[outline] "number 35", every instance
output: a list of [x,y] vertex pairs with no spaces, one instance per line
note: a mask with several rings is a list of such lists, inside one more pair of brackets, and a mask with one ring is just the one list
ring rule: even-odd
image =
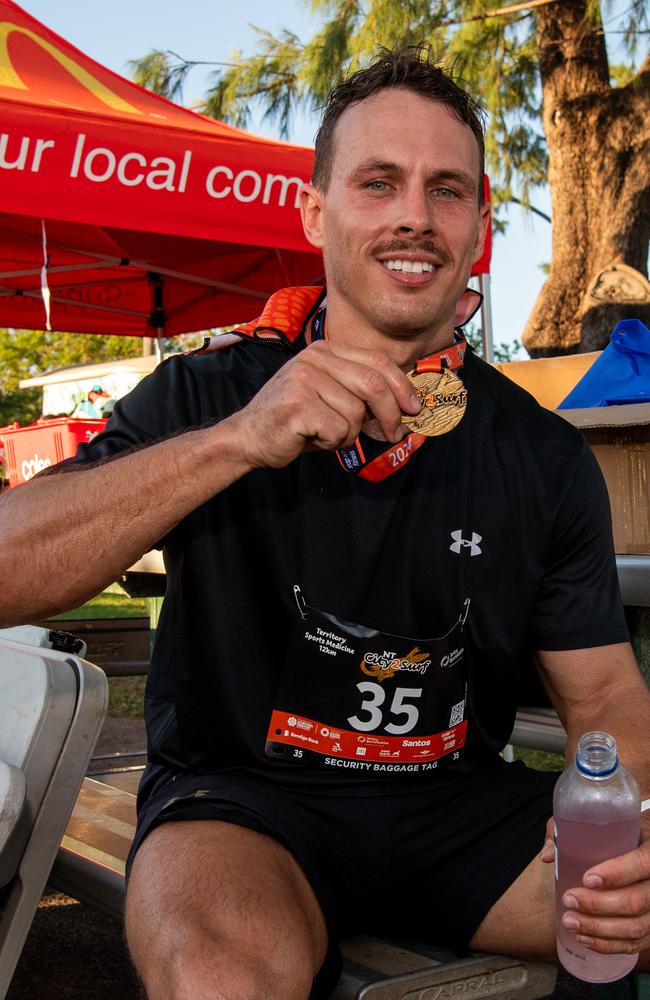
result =
[[[371,696],[363,700],[361,707],[361,712],[367,712],[369,717],[365,720],[356,715],[348,718],[348,722],[355,730],[367,732],[378,729],[383,721],[383,715],[380,709],[386,699],[386,691],[379,684],[369,681],[364,681],[357,684],[357,690]],[[405,721],[398,724],[393,722],[388,723],[384,728],[386,732],[395,735],[400,735],[410,732],[415,726],[419,717],[419,709],[414,705],[404,703],[407,698],[415,699],[420,697],[422,693],[422,688],[399,688],[395,690],[389,710],[389,714],[396,716],[405,716]]]

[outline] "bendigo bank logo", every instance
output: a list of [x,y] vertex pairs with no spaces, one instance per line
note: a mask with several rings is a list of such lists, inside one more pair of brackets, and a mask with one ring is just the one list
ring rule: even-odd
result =
[[85,89],[90,92],[101,102],[114,110],[143,115],[142,111],[116,94],[64,52],[32,30],[12,22],[2,21],[0,25],[0,87],[24,90],[29,89],[17,72],[10,57],[8,44],[11,34],[17,34],[25,36],[38,45],[60,64]]
[[360,664],[362,672],[380,681],[391,679],[398,671],[405,671],[425,674],[432,661],[428,653],[422,653],[417,644],[405,657],[398,656],[395,652],[386,650],[381,653],[367,652]]

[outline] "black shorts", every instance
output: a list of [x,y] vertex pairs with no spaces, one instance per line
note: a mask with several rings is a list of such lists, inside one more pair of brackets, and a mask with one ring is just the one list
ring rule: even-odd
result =
[[486,914],[543,846],[546,821],[552,813],[552,793],[558,774],[530,770],[521,762],[507,763],[500,759],[465,774],[437,789],[413,790],[377,795],[324,795],[299,788],[289,789],[238,774],[200,775],[169,771],[169,780],[157,776],[154,794],[141,805],[136,833],[126,870],[146,835],[156,826],[170,820],[215,819],[243,826],[275,838],[288,849],[301,866],[318,899],[328,925],[330,950],[312,997],[328,997],[340,973],[339,939],[363,933],[416,939],[463,953]]

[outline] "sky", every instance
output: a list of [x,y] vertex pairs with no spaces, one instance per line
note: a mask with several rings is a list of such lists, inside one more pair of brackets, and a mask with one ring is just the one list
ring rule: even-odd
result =
[[[251,24],[275,33],[282,28],[289,28],[305,41],[319,24],[307,0],[246,0],[245,4],[224,0],[120,0],[101,3],[85,0],[17,0],[24,9],[100,63],[125,76],[129,76],[128,60],[140,58],[152,49],[172,50],[185,58],[198,61],[228,62],[237,48],[245,57],[256,52],[256,36]],[[494,343],[520,341],[525,323],[545,278],[540,267],[551,258],[551,226],[545,221],[513,205],[507,211],[508,229],[506,235],[497,235],[494,240],[491,283]],[[197,67],[191,71],[183,95],[183,102],[188,105],[201,99],[209,80],[210,68]],[[311,146],[318,121],[315,113],[296,118],[289,140]],[[543,192],[530,200],[549,215],[548,194]],[[257,120],[250,130],[271,136],[278,136],[271,127]]]

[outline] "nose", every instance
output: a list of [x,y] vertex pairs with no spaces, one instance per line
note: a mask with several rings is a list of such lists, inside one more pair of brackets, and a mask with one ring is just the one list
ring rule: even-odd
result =
[[431,236],[434,232],[435,222],[432,201],[426,189],[419,184],[413,183],[404,187],[397,205],[394,227],[394,232],[404,236],[417,237]]

